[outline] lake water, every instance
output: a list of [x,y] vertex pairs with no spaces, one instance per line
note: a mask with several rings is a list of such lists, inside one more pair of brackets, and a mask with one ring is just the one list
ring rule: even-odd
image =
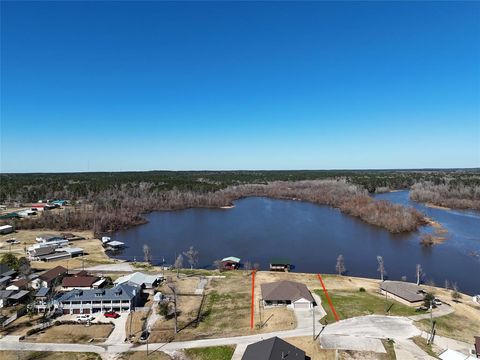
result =
[[400,279],[405,275],[409,281],[414,281],[416,264],[421,263],[426,273],[425,281],[432,280],[441,287],[447,279],[458,284],[460,290],[469,294],[480,293],[480,259],[471,254],[480,251],[480,213],[434,209],[409,201],[408,190],[377,195],[377,197],[417,208],[449,230],[445,243],[429,248],[420,247],[419,240],[422,233],[432,231],[431,226],[423,227],[417,232],[406,234],[392,234],[383,229],[369,225],[356,218],[342,214],[339,210],[306,202],[281,200],[257,197],[243,199],[235,202],[235,207],[230,209],[207,209],[203,208],[151,213],[147,215],[149,223],[124,231],[116,232],[111,238],[126,243],[127,248],[113,257],[143,261],[143,245],[148,244],[153,252],[153,263],[173,263],[176,255],[192,246],[199,251],[199,267],[211,267],[214,260],[229,256],[234,256],[260,264],[263,269],[268,268],[269,260],[278,257],[289,259],[297,272],[311,272],[334,273],[337,256],[343,253],[349,276],[378,277],[376,255],[383,256],[389,279]]

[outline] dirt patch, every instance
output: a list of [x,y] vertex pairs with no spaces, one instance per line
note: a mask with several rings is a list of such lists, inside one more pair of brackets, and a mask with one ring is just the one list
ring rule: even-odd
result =
[[79,343],[104,342],[113,330],[113,325],[109,324],[101,325],[95,325],[87,326],[79,324],[73,325],[64,325],[54,326],[28,337],[24,340],[32,342],[49,343]]
[[36,352],[30,351],[0,351],[0,358],[3,360],[56,360],[60,359],[65,360],[101,360],[100,355],[93,353],[85,353],[63,352],[52,352],[40,351]]
[[131,340],[135,341],[140,337],[142,329],[143,329],[143,325],[147,317],[147,312],[138,311],[134,311],[129,314],[126,321],[125,326],[126,324],[126,332],[127,336],[132,335]]

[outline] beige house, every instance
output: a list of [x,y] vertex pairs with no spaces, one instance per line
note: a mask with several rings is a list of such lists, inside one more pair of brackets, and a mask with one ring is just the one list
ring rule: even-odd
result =
[[303,284],[296,282],[283,280],[281,281],[263,284],[261,286],[262,300],[264,307],[283,306],[295,309],[312,309],[315,305],[315,301],[307,287]]

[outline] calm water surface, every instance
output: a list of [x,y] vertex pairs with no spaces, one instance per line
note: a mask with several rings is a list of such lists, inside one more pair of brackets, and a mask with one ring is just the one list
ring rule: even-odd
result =
[[340,254],[344,255],[349,274],[355,276],[378,277],[376,255],[383,255],[389,279],[398,279],[406,275],[408,280],[414,281],[416,264],[421,263],[426,273],[426,280],[432,280],[438,285],[443,286],[445,280],[456,282],[462,291],[471,294],[480,292],[480,258],[471,255],[480,251],[480,213],[434,209],[409,201],[408,190],[377,195],[377,197],[417,208],[428,216],[439,222],[448,230],[447,241],[432,248],[424,248],[418,244],[421,233],[433,231],[431,227],[424,227],[415,233],[405,234],[392,234],[385,230],[372,226],[332,208],[299,201],[275,200],[264,198],[248,198],[237,201],[233,209],[191,209],[167,212],[157,212],[147,215],[149,223],[113,235],[113,239],[125,242],[128,247],[114,257],[131,260],[143,260],[143,244],[148,244],[152,250],[154,263],[161,263],[164,258],[167,263],[173,263],[176,255],[193,246],[200,252],[200,267],[210,267],[214,260],[229,256],[235,256],[253,263],[257,262],[266,270],[271,258],[278,257],[290,259],[297,272],[335,272],[336,257]]

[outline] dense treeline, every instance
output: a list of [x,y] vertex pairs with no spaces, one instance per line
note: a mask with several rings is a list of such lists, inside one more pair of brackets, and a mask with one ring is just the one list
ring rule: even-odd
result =
[[90,199],[103,191],[132,189],[140,186],[144,183],[156,190],[171,190],[203,192],[213,192],[233,185],[248,184],[264,184],[274,181],[289,181],[335,179],[343,178],[350,183],[360,185],[371,193],[393,189],[407,189],[417,182],[428,181],[436,185],[444,183],[446,177],[455,182],[459,182],[468,185],[480,185],[480,170],[474,170],[380,170],[296,171],[189,171],[175,172],[169,171],[94,173],[60,173],[38,174],[0,174],[0,203],[16,201],[21,202],[31,202],[49,198]]
[[435,184],[431,182],[421,182],[413,185],[410,194],[410,198],[415,201],[422,202],[445,207],[461,209],[473,209],[480,210],[480,184],[474,185],[476,184],[469,185],[464,183],[460,183],[456,181],[447,181],[445,183],[439,184]]
[[[282,199],[295,198],[336,207],[346,214],[358,217],[367,222],[387,229],[393,232],[412,231],[423,221],[422,215],[415,211],[383,201],[374,201],[367,193],[413,187],[412,198],[418,201],[425,201],[451,207],[454,199],[462,199],[462,207],[476,208],[478,204],[478,188],[480,184],[480,170],[407,171],[397,170],[382,171],[211,171],[177,172],[162,171],[142,172],[42,174],[0,174],[0,203],[18,202],[23,204],[41,199],[71,199],[75,205],[68,207],[60,213],[46,213],[41,216],[15,221],[17,228],[44,228],[61,230],[72,229],[93,229],[98,234],[133,226],[145,222],[141,214],[157,210],[172,210],[193,207],[217,207],[229,205],[235,200],[247,196],[266,196]],[[454,197],[447,193],[456,188]],[[437,199],[451,199],[447,204]],[[473,195],[465,197],[466,192]]]
[[62,214],[46,213],[39,217],[17,221],[15,225],[19,228],[45,228],[63,230],[71,228],[88,229],[94,228],[95,233],[103,233],[135,225],[143,222],[142,213],[158,210],[173,210],[194,207],[218,207],[231,205],[234,200],[250,196],[265,196],[278,199],[298,199],[337,207],[344,213],[360,218],[368,223],[385,228],[392,232],[412,231],[425,221],[422,214],[413,209],[383,201],[374,201],[362,187],[348,183],[344,180],[309,180],[305,181],[278,181],[265,184],[255,184],[233,185],[221,190],[209,192],[202,192],[171,190],[163,191],[156,189],[154,184],[143,183],[137,187],[126,187],[118,190],[112,189],[104,191],[96,195],[92,206],[78,206],[74,209],[66,209]]

